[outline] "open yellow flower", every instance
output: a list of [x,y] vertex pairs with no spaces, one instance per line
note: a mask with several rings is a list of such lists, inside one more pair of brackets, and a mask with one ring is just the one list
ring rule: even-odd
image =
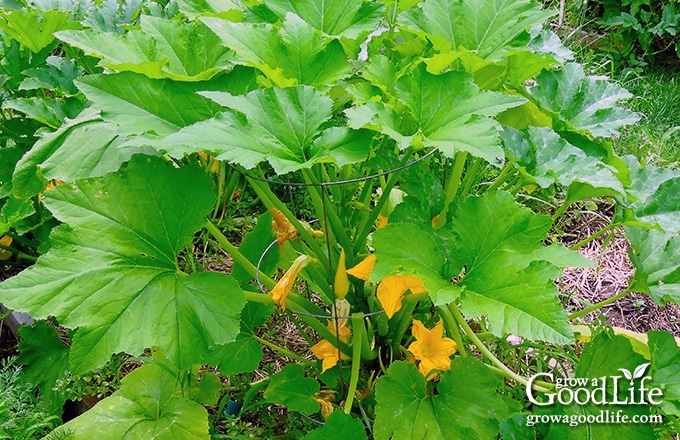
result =
[[[343,353],[332,343],[326,340],[322,340],[311,347],[311,351],[318,359],[322,359],[322,372],[324,372],[337,364],[340,359],[346,360],[350,358]],[[343,342],[348,342],[349,338],[351,334],[351,330],[346,326],[339,326],[339,339]],[[333,321],[329,321],[328,326],[329,331],[336,335],[335,323]]]
[[268,210],[273,216],[272,226],[276,236],[276,240],[282,252],[284,251],[284,243],[288,240],[294,239],[298,237],[298,233],[296,229],[280,210],[276,208],[272,208]]
[[[427,291],[422,280],[412,275],[392,275],[384,278],[378,286],[377,293],[377,297],[388,317],[390,318],[401,308],[404,295],[409,289],[413,294],[424,293]],[[347,271],[347,273],[368,282],[376,262],[376,258],[375,254],[371,254],[358,264]]]
[[363,260],[352,268],[346,271],[349,274],[355,277],[365,281],[369,281],[371,272],[372,272],[376,262],[376,258],[375,254],[370,254]]
[[413,294],[424,293],[427,291],[422,280],[414,276],[406,275],[393,275],[384,278],[380,283],[377,290],[377,297],[389,319],[401,308],[404,295],[409,289]]
[[443,336],[443,322],[441,319],[431,330],[426,328],[422,322],[418,320],[413,320],[412,334],[417,340],[409,345],[408,351],[412,353],[416,359],[420,361],[419,370],[429,381],[437,375],[435,370],[441,371],[450,370],[451,358],[449,357],[457,351],[457,344],[451,339]]
[[269,293],[275,303],[279,304],[284,311],[286,309],[285,302],[288,295],[289,294],[300,271],[309,264],[315,261],[315,259],[307,255],[302,255],[296,258],[296,259],[288,270]]

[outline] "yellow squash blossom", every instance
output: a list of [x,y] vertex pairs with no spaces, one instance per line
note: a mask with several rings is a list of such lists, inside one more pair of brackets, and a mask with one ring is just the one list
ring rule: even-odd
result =
[[[63,183],[62,181],[57,179],[52,179],[54,180],[50,180],[46,186],[44,193],[62,184]],[[42,193],[38,195],[38,203],[42,203]]]
[[[326,340],[322,340],[311,347],[311,351],[318,359],[322,359],[322,372],[324,372],[337,364],[340,359],[346,360],[350,358],[343,353],[332,343]],[[348,342],[351,333],[351,329],[344,325],[339,327],[339,339],[343,342]],[[334,335],[337,335],[334,322],[329,320],[328,327],[329,331]]]
[[380,229],[388,225],[388,217],[381,214],[378,214],[378,223],[376,227],[378,229]]
[[289,294],[300,271],[309,264],[315,262],[315,259],[307,255],[302,255],[296,258],[296,259],[288,270],[269,293],[275,303],[280,305],[284,311],[286,309],[285,302],[288,295]]
[[345,272],[355,277],[365,281],[369,281],[371,272],[372,272],[376,262],[376,258],[375,254],[370,254],[363,260],[358,264]]
[[313,397],[315,401],[320,404],[321,409],[321,413],[324,419],[327,419],[333,413],[334,409],[333,404],[329,401],[315,395]]
[[385,311],[386,315],[390,318],[401,308],[403,299],[405,292],[410,290],[412,294],[424,293],[427,291],[422,280],[414,276],[406,275],[393,275],[384,278],[378,286],[377,293],[377,298]]
[[441,319],[431,330],[426,328],[420,320],[413,320],[412,334],[417,340],[410,344],[408,349],[420,363],[419,370],[429,381],[437,375],[435,370],[441,371],[450,370],[451,358],[449,357],[457,351],[457,344],[451,339],[443,336],[443,322]]
[[[409,290],[414,294],[423,293],[427,291],[421,279],[411,275],[392,275],[384,278],[378,286],[377,293],[377,297],[388,317],[391,318],[401,307],[404,293]],[[376,258],[375,254],[371,254],[353,268],[347,271],[347,273],[368,282],[376,262]]]
[[334,283],[333,287],[336,298],[343,300],[346,296],[349,290],[349,280],[347,276],[346,267],[346,257],[344,249],[342,249],[339,259],[338,266],[335,276]]
[[272,207],[269,211],[273,217],[272,226],[276,236],[276,240],[279,245],[282,253],[284,250],[284,243],[288,240],[294,239],[298,237],[298,233],[296,229],[280,210]]
[[[5,235],[0,238],[0,244],[4,245],[5,246],[9,246],[13,243],[13,239],[10,235]],[[7,260],[11,257],[12,253],[8,250],[0,248],[0,260]]]

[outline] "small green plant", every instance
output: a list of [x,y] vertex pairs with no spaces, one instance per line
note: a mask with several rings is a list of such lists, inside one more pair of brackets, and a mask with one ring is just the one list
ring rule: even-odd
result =
[[606,30],[607,48],[615,61],[626,63],[633,66],[644,64],[645,61],[654,62],[656,54],[670,50],[677,51],[679,41],[677,34],[680,18],[680,3],[676,0],[604,0],[600,2],[592,2],[590,14],[601,14],[597,24]]
[[41,400],[35,396],[33,384],[25,382],[21,374],[21,368],[16,363],[16,358],[8,358],[0,361],[0,439],[15,440],[26,440],[41,439],[52,430],[61,424],[61,419],[47,411],[43,408]]

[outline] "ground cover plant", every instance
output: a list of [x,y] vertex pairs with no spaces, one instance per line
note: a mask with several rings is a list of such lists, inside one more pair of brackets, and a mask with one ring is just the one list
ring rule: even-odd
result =
[[[1,14],[3,104],[0,158],[0,259],[36,263],[0,284],[0,303],[38,319],[34,326],[22,328],[18,363],[56,415],[69,395],[63,385],[94,376],[103,401],[55,430],[46,438],[226,438],[249,411],[274,403],[313,421],[280,434],[292,438],[647,438],[673,436],[678,413],[677,344],[670,333],[623,334],[605,326],[582,326],[580,318],[634,292],[646,294],[659,304],[679,301],[680,173],[615,155],[610,139],[639,118],[621,103],[633,96],[617,84],[590,75],[545,25],[556,13],[531,0],[454,0],[321,2],[316,0],[108,2],[3,2]],[[554,283],[565,267],[594,266],[576,250],[622,227],[630,244],[635,273],[629,286],[603,302],[568,311]],[[568,249],[560,241],[562,220],[594,198],[606,198],[616,205],[612,221]],[[263,330],[271,315],[288,314],[309,347],[296,351],[275,344]],[[596,423],[603,407],[561,383],[560,379],[602,380],[601,396],[607,409],[642,423]],[[238,244],[227,231],[244,204],[260,216]],[[264,347],[286,359],[285,366],[260,380],[248,375],[259,367]],[[230,255],[229,271],[208,270],[200,259],[207,249]],[[109,389],[101,372],[128,362],[141,364]],[[305,209],[286,200],[293,192]]]

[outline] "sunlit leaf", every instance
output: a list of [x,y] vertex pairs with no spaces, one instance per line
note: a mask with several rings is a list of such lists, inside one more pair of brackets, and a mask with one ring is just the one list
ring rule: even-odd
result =
[[218,73],[231,67],[231,52],[219,44],[220,40],[200,22],[183,24],[176,21],[146,16],[141,16],[141,30],[134,30],[122,35],[91,30],[69,31],[61,32],[57,35],[59,39],[84,51],[86,55],[91,55],[101,58],[100,65],[118,71],[130,71],[140,73],[152,78],[168,78],[180,81],[200,81],[210,79]]
[[531,27],[541,24],[555,13],[551,11],[543,11],[539,2],[532,0],[509,1],[505,0],[423,0],[415,9],[405,12],[399,16],[399,22],[423,32],[435,45],[440,51],[454,50],[462,48],[474,51],[484,59],[497,60],[514,47],[523,46],[527,43],[528,34],[524,40],[517,41],[522,34]]
[[339,37],[356,38],[361,32],[375,30],[383,15],[383,5],[377,3],[360,0],[333,1],[299,0],[265,0],[265,5],[282,18],[292,11],[305,21],[317,29],[328,35]]
[[207,440],[211,438],[208,432],[208,413],[201,405],[182,396],[177,390],[178,379],[161,366],[156,364],[146,364],[130,373],[122,379],[120,389],[110,396],[104,399],[87,412],[52,432],[46,439],[89,440],[95,438],[103,440],[125,440],[159,438],[177,440]]
[[385,439],[404,440],[417,438],[424,439],[484,439],[495,438],[499,432],[499,421],[507,418],[515,405],[512,401],[497,394],[498,378],[479,362],[471,357],[455,358],[451,364],[451,371],[443,373],[435,395],[428,393],[425,377],[411,364],[395,361],[388,370],[387,375],[378,379],[376,386],[376,406],[375,439],[380,440]]
[[622,127],[626,125],[633,124],[639,119],[638,115],[617,105],[619,100],[631,98],[633,96],[618,84],[593,77],[586,76],[581,65],[576,63],[568,63],[563,66],[561,70],[555,71],[544,71],[536,79],[536,85],[530,88],[531,93],[543,110],[552,113],[555,129],[559,131],[564,129],[587,130],[595,136],[603,136],[607,137],[619,134]]
[[123,174],[109,174],[100,178],[77,180],[72,184],[64,184],[46,193],[43,199],[46,206],[65,224],[55,229],[50,237],[52,247],[35,265],[3,283],[0,289],[0,301],[13,309],[24,311],[38,319],[55,316],[63,326],[77,330],[72,340],[70,362],[72,371],[79,373],[103,365],[113,353],[124,352],[139,355],[146,347],[157,346],[180,368],[188,367],[209,353],[209,347],[233,341],[239,330],[239,314],[245,302],[242,292],[231,277],[217,272],[186,274],[179,270],[177,256],[191,241],[194,233],[202,227],[215,199],[209,178],[197,167],[175,168],[159,159],[136,155]]
[[9,38],[17,40],[23,46],[34,52],[38,52],[50,45],[55,41],[54,32],[67,29],[76,29],[81,27],[77,22],[69,21],[70,17],[69,13],[57,10],[44,11],[23,9],[21,10],[0,10],[0,28]]
[[284,87],[299,84],[319,86],[333,84],[351,73],[343,48],[339,42],[326,37],[295,14],[287,14],[280,28],[267,24],[242,24],[214,18],[205,18],[201,20],[218,35],[223,43],[237,54],[236,62],[257,68],[267,75],[276,86]]
[[218,159],[233,161],[249,169],[266,159],[277,173],[281,174],[310,166],[319,162],[334,162],[339,166],[357,162],[365,159],[372,139],[370,132],[356,131],[343,127],[332,127],[324,130],[322,125],[332,115],[332,101],[309,86],[299,86],[285,89],[271,88],[253,91],[243,96],[235,96],[224,93],[202,93],[230,109],[209,120],[195,124],[166,139],[168,153],[178,156],[198,150],[208,151]]
[[480,90],[474,83],[472,76],[465,72],[454,71],[435,76],[427,71],[423,63],[410,74],[402,77],[394,85],[397,98],[409,111],[398,111],[379,102],[370,102],[361,106],[348,109],[346,113],[352,128],[370,128],[381,132],[395,139],[401,148],[407,148],[415,138],[422,136],[422,145],[439,148],[447,157],[454,157],[457,151],[467,151],[495,164],[495,158],[503,154],[498,138],[499,123],[490,118],[503,110],[523,104],[524,99],[512,95]]

